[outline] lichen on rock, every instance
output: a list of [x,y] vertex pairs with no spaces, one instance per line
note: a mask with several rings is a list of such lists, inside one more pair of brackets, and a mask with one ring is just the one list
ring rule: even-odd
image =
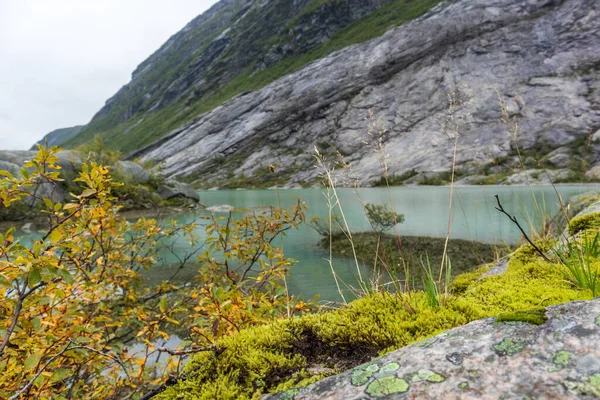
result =
[[369,385],[366,389],[365,392],[375,398],[393,394],[398,394],[407,392],[409,388],[409,384],[403,379],[399,378],[395,376],[386,376],[388,377],[378,378],[373,381]]
[[522,343],[516,342],[513,338],[509,337],[503,339],[501,342],[493,346],[494,350],[500,355],[507,355],[511,356],[516,354],[522,350],[526,346]]

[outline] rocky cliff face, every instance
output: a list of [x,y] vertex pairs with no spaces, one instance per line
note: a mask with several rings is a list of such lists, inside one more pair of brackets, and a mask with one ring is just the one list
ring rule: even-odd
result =
[[[204,112],[212,109],[224,101],[241,92],[258,88],[331,50],[323,48],[337,32],[377,10],[388,12],[388,8],[410,3],[406,0],[223,0],[192,21],[138,67],[132,74],[132,80],[105,104],[79,136],[70,142],[70,146],[81,144],[100,132],[117,149],[127,152],[137,149]],[[416,0],[415,2],[423,11],[440,0]],[[415,7],[409,6],[408,14]]]
[[[178,129],[135,155],[164,164],[164,172],[169,176],[187,179],[205,186],[235,185],[241,179],[258,184],[274,182],[266,173],[269,163],[278,166],[276,183],[292,186],[314,181],[318,172],[314,169],[313,144],[330,156],[337,147],[364,185],[380,176],[379,161],[373,145],[377,138],[369,136],[369,109],[386,131],[382,138],[391,175],[414,170],[425,175],[450,170],[453,145],[443,128],[449,121],[458,131],[457,165],[466,174],[505,173],[515,164],[516,149],[507,126],[503,124],[497,92],[504,98],[507,112],[519,120],[518,145],[528,163],[535,164],[536,157],[568,174],[596,164],[600,123],[600,2],[589,0],[462,0],[441,3],[420,18],[389,31],[377,39],[336,52],[259,90],[240,95]],[[449,112],[449,93],[461,104]]]

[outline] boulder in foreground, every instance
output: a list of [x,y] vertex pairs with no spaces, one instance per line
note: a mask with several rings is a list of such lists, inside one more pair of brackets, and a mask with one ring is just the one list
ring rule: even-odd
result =
[[497,398],[516,399],[533,398],[556,399],[590,399],[600,397],[600,298],[589,302],[572,302],[548,308],[545,313],[548,320],[540,326],[524,322],[497,322],[495,318],[480,320],[413,344],[339,375],[328,378],[302,389],[294,389],[274,395],[271,399],[313,400],[320,399],[366,399],[382,397],[404,399],[436,399],[449,398],[472,399]]

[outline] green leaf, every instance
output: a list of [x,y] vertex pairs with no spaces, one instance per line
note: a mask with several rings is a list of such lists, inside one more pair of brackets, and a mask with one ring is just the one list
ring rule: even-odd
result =
[[58,269],[58,273],[62,278],[65,282],[69,283],[73,283],[74,280],[73,279],[72,275],[66,270],[62,269]]
[[41,358],[41,355],[37,354],[32,354],[26,358],[24,365],[24,369],[27,373],[37,367]]
[[89,188],[87,188],[82,192],[81,197],[89,197],[95,194],[96,194],[96,190]]
[[51,299],[49,297],[45,296],[44,296],[40,298],[38,302],[39,305],[46,305],[51,303]]
[[65,298],[66,297],[65,293],[62,289],[58,288],[57,287],[54,291],[55,295],[58,300],[61,300]]
[[36,332],[40,329],[41,325],[41,321],[39,317],[34,317],[31,322],[33,327]]
[[64,379],[70,375],[71,371],[67,369],[62,368],[60,369],[55,370],[50,379],[50,382],[54,382],[59,381]]
[[66,211],[66,210],[70,210],[76,208],[77,208],[78,204],[76,203],[68,203],[64,205],[63,209]]
[[161,313],[165,313],[167,309],[167,301],[166,296],[162,296],[160,300],[159,306]]
[[35,285],[41,281],[41,277],[40,270],[36,268],[32,268],[29,274],[29,284],[31,285]]

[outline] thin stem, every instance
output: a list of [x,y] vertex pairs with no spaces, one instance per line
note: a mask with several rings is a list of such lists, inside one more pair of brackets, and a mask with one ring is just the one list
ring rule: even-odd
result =
[[551,261],[538,246],[533,243],[530,239],[517,220],[516,216],[512,216],[507,212],[505,211],[501,203],[498,195],[494,195],[497,201],[498,206],[494,208],[500,212],[507,216],[519,229],[524,237],[527,241],[545,261],[551,262]]
[[333,247],[332,249],[333,233],[332,212],[333,206],[331,203],[331,198],[328,196],[326,196],[328,204],[329,211],[328,215],[329,225],[329,258],[328,260],[337,289],[344,303],[344,304],[348,304],[341,289],[338,280],[337,274],[334,269],[332,261],[333,257]]
[[[444,245],[440,269],[440,272],[438,281],[441,282],[445,263],[447,256],[447,249],[451,232],[452,224],[452,212],[453,202],[454,184],[455,170],[457,150],[457,137],[454,140],[453,158],[451,174],[450,193],[449,210],[448,208],[447,234]],[[446,286],[445,291],[446,296],[448,288]]]

